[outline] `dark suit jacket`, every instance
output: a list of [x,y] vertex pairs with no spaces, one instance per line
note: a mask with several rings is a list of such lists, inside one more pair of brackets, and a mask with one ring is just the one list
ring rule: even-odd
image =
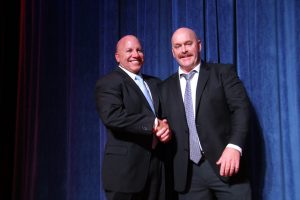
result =
[[[104,189],[114,191],[131,193],[141,191],[145,185],[147,177],[151,154],[151,148],[153,136],[152,132],[155,116],[142,92],[133,80],[121,69],[118,66],[114,71],[99,79],[96,84],[96,106],[101,119],[107,129],[107,141],[104,154],[102,174]],[[157,110],[159,106],[157,84],[161,81],[154,77],[143,75],[144,80],[147,82],[152,94],[155,109]]]
[[[211,164],[219,176],[219,169],[216,164],[228,142],[239,146],[243,149],[245,144],[246,136],[248,131],[249,113],[249,103],[247,95],[243,86],[236,73],[235,67],[231,65],[211,64],[207,64],[202,62],[199,75],[196,94],[196,125],[202,147],[206,158]],[[177,72],[164,81],[161,86],[161,96],[163,117],[167,118],[174,135],[174,139],[172,144],[173,152],[174,176],[175,190],[183,192],[186,188],[189,160],[189,134],[181,91],[178,72]],[[226,182],[228,179],[224,177],[219,177]]]

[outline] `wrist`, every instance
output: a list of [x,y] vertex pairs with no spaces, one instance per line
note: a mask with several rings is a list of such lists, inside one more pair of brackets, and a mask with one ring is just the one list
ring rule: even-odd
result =
[[158,125],[158,118],[155,118],[153,125],[153,132],[157,129]]

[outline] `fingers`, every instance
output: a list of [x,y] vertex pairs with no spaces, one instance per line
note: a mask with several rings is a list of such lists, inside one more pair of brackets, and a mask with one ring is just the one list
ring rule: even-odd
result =
[[220,175],[223,176],[228,177],[226,176],[231,176],[237,173],[238,171],[238,167],[235,166],[237,165],[233,162],[222,162],[220,165]]
[[171,138],[171,133],[169,129],[167,129],[160,137],[160,141],[166,143],[164,142],[168,142]]
[[231,164],[227,167],[226,165],[225,172],[225,176],[232,176],[234,173],[235,175],[236,169],[234,164]]
[[219,172],[221,176],[231,176],[237,173],[238,173],[239,169],[240,155],[238,151],[227,148],[226,148],[223,153],[219,160],[215,163],[220,166],[220,172]]
[[168,131],[168,128],[164,127],[160,127],[162,128],[156,130],[158,131],[154,134],[158,137],[160,137],[164,134],[166,134],[164,133]]
[[158,141],[165,142],[166,142],[170,140],[171,138],[171,131],[167,128],[163,128],[159,130],[155,133],[157,138],[160,140]]
[[160,120],[158,118],[158,124],[157,129],[160,129],[164,127],[165,128],[169,128],[169,126],[166,119]]
[[155,130],[155,132],[154,132],[159,141],[164,142],[164,143],[169,141],[171,138],[171,132],[169,128],[169,126],[166,119],[160,120],[158,118],[158,125]]

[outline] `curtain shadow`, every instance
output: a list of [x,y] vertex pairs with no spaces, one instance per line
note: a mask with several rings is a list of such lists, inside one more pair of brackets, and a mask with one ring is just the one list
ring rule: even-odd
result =
[[254,108],[252,102],[251,104],[251,116],[250,129],[250,133],[248,137],[247,144],[248,147],[246,152],[245,152],[248,159],[248,170],[252,191],[252,199],[255,200],[263,200],[263,192],[265,172],[266,165],[265,146],[265,141],[263,135],[262,129],[258,119],[256,111]]

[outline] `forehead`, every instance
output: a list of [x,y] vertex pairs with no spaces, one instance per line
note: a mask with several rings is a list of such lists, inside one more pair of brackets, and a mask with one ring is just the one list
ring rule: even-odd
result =
[[175,33],[174,34],[172,38],[172,43],[183,43],[187,41],[196,41],[197,39],[195,33],[191,32],[193,31],[184,30],[183,31],[179,31]]
[[132,38],[124,38],[124,40],[120,42],[119,47],[120,48],[141,48],[141,45],[139,41],[135,38],[131,37]]

